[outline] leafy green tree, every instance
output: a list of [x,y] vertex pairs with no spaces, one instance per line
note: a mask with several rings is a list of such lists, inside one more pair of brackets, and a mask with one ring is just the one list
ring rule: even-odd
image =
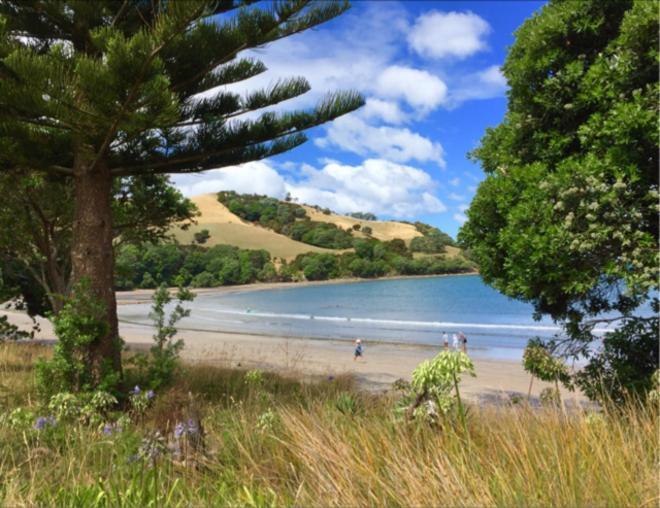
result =
[[194,233],[194,242],[201,245],[206,243],[210,238],[210,233],[208,229],[203,229],[199,231]]
[[100,0],[93,2],[28,2],[7,0],[0,5],[0,149],[2,172],[36,171],[65,177],[73,196],[72,281],[89,279],[92,293],[104,303],[108,332],[88,345],[92,367],[99,373],[108,359],[116,371],[121,371],[113,277],[113,254],[112,187],[116,178],[136,175],[192,172],[257,160],[292,149],[305,141],[304,131],[359,107],[364,101],[356,93],[333,93],[312,110],[281,113],[266,112],[253,119],[241,115],[299,96],[310,89],[304,78],[281,80],[266,89],[242,95],[225,90],[221,86],[242,81],[266,71],[262,62],[238,56],[242,52],[306,30],[342,14],[348,6],[344,3],[295,0],[246,7],[253,2],[194,0],[175,2],[156,2]]
[[359,258],[370,259],[373,257],[374,251],[374,243],[371,241],[363,239],[356,239],[353,243],[353,245],[355,252]]
[[303,257],[302,264],[303,273],[308,280],[324,280],[336,277],[338,268],[338,260],[337,256],[330,254],[311,254]]
[[360,220],[372,221],[376,221],[377,220],[377,216],[372,213],[368,212],[353,212],[355,213],[350,213],[349,216]]
[[[0,236],[0,260],[5,268],[0,278],[0,299],[6,300],[19,296],[26,302],[28,313],[44,315],[51,311],[58,313],[71,287],[71,265],[70,256],[73,226],[73,189],[59,178],[33,172],[24,175],[0,172],[0,192],[4,197],[0,213],[0,230],[13,233]],[[139,177],[124,177],[115,180],[112,197],[113,221],[113,244],[115,248],[130,243],[154,242],[167,237],[173,224],[182,222],[185,229],[196,212],[194,205],[172,186],[166,175],[146,175]]]
[[567,366],[561,359],[554,357],[545,345],[538,339],[533,339],[529,341],[523,355],[523,368],[532,375],[528,393],[528,399],[530,399],[533,381],[535,377],[543,381],[554,383],[557,396],[559,397],[559,382],[571,387],[571,377]]
[[[520,27],[502,70],[509,83],[508,110],[503,123],[488,131],[471,157],[480,162],[486,174],[467,213],[469,219],[460,232],[460,239],[476,258],[483,280],[509,296],[533,303],[538,314],[548,314],[565,325],[565,334],[554,340],[564,354],[584,355],[598,361],[600,353],[589,345],[595,339],[591,331],[600,321],[615,327],[634,319],[655,329],[655,347],[643,348],[645,357],[634,360],[651,366],[658,366],[657,317],[649,317],[639,310],[658,290],[658,38],[659,13],[654,2],[626,0],[616,1],[591,0],[578,2],[551,1]],[[631,328],[626,340],[634,344],[642,337]],[[643,377],[654,370],[645,367]]]

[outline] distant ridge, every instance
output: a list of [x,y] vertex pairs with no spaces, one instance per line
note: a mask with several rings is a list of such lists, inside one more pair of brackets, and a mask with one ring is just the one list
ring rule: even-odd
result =
[[[225,244],[247,249],[265,249],[274,257],[290,260],[301,254],[311,252],[323,252],[341,254],[344,250],[322,248],[297,241],[264,227],[244,220],[234,214],[224,205],[218,201],[216,193],[200,195],[190,198],[202,214],[197,219],[197,223],[185,231],[177,229],[173,232],[178,241],[185,244],[192,243],[196,232],[207,229],[211,235],[205,246]],[[368,226],[372,229],[371,237],[383,241],[400,239],[409,244],[413,238],[423,236],[414,225],[395,221],[369,221],[332,213],[328,214],[309,205],[302,205],[311,220],[334,224],[343,229],[352,229],[356,224],[362,227]],[[461,250],[448,245],[446,254],[451,258]],[[363,238],[367,236],[360,231],[352,231],[355,238]]]

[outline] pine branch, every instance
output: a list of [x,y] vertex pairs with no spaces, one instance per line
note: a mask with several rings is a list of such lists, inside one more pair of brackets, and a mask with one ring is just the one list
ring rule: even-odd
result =
[[202,11],[194,11],[193,15],[184,23],[180,24],[178,29],[173,30],[160,44],[153,49],[147,59],[144,61],[137,78],[125,101],[122,105],[115,119],[108,130],[106,136],[97,152],[97,154],[91,165],[89,166],[88,171],[93,171],[100,161],[105,155],[108,148],[113,140],[120,122],[135,99],[144,78],[147,68],[160,52],[168,43],[171,40],[182,31],[184,31],[187,27]]

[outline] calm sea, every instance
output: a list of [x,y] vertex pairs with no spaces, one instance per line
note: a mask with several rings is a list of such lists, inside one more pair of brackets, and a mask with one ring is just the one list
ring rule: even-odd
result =
[[[180,328],[257,333],[283,336],[351,340],[362,337],[367,345],[376,341],[441,347],[443,330],[450,334],[461,331],[467,335],[470,354],[482,357],[520,359],[527,341],[533,336],[550,337],[559,330],[551,320],[534,321],[532,306],[506,297],[484,284],[478,275],[369,281],[354,283],[294,287],[223,295],[202,294],[193,302],[191,316],[181,323]],[[148,305],[120,305],[120,319],[147,323]]]

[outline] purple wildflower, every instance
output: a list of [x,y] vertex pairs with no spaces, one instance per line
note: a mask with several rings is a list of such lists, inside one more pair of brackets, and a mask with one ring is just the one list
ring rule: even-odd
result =
[[103,434],[108,436],[112,435],[116,433],[121,433],[123,429],[122,428],[119,424],[115,422],[116,423],[106,423],[103,428]]
[[180,439],[184,436],[193,436],[199,432],[199,428],[197,423],[191,418],[184,423],[180,422],[175,426],[174,435],[175,439]]
[[148,400],[152,400],[155,396],[155,394],[153,390],[149,390],[146,394],[147,401]]
[[188,435],[192,435],[197,433],[199,429],[198,428],[197,423],[192,419],[188,419],[187,424],[187,431]]
[[144,459],[148,459],[153,464],[165,452],[169,451],[165,443],[162,435],[157,431],[151,435],[144,438],[138,451],[139,456]]
[[174,435],[176,439],[180,439],[183,435],[185,433],[186,429],[184,424],[179,422],[175,427],[174,431]]
[[134,395],[139,395],[141,393],[141,389],[140,389],[139,385],[136,385],[133,389],[131,393]]
[[33,427],[34,429],[39,431],[43,430],[47,427],[55,426],[57,422],[53,416],[44,417],[42,416],[37,418]]

